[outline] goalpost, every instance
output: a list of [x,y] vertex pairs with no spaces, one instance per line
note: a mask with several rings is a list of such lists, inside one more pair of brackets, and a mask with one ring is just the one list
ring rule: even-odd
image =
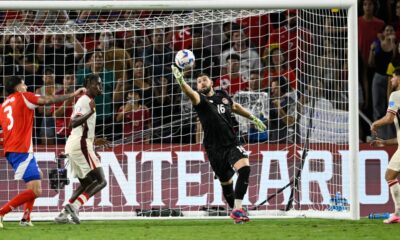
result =
[[[348,219],[358,220],[360,216],[358,194],[358,76],[357,53],[357,0],[327,1],[231,1],[26,1],[0,2],[1,24],[1,58],[3,85],[7,77],[15,74],[23,75],[30,89],[40,94],[55,94],[81,85],[83,77],[90,72],[98,72],[103,80],[103,97],[96,99],[98,122],[95,133],[112,141],[112,148],[98,148],[108,185],[85,205],[80,213],[81,219],[128,219],[155,216],[170,216],[176,218],[225,218],[228,212],[218,180],[214,176],[201,143],[201,130],[192,106],[179,90],[170,70],[176,52],[184,48],[192,50],[196,58],[194,69],[185,72],[185,80],[194,87],[196,73],[205,72],[214,80],[215,87],[227,90],[234,99],[266,122],[269,131],[257,134],[247,120],[236,116],[238,136],[249,154],[251,173],[248,192],[243,202],[252,218],[287,217],[310,217]],[[42,198],[37,198],[32,216],[33,220],[52,220],[71,196],[76,180],[70,179],[71,183],[58,191],[49,188],[49,170],[57,167],[56,158],[64,148],[62,123],[69,113],[65,108],[56,115],[51,108],[36,110],[34,133],[35,155],[44,174]],[[0,206],[24,188],[24,183],[13,181],[13,171],[3,156],[0,160]],[[7,216],[6,220],[18,220],[22,214],[21,208]],[[64,86],[68,75],[76,76],[70,86]]]

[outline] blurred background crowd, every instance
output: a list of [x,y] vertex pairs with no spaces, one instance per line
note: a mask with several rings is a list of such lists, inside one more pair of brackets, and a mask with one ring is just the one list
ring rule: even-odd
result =
[[[191,12],[157,11],[31,11],[0,11],[0,30],[9,32],[0,36],[0,76],[1,98],[7,97],[3,87],[7,77],[14,75],[23,76],[30,91],[43,95],[57,95],[71,92],[83,83],[85,76],[92,73],[98,74],[103,82],[103,95],[96,98],[97,118],[96,134],[116,142],[155,143],[201,143],[201,130],[190,102],[180,91],[171,74],[171,68],[176,52],[182,49],[191,49],[196,58],[193,68],[184,70],[185,80],[195,88],[197,74],[206,72],[214,82],[214,88],[226,90],[234,99],[240,100],[241,93],[252,92],[248,107],[259,106],[253,111],[269,126],[265,133],[257,133],[251,125],[239,130],[241,142],[293,143],[300,134],[299,117],[305,116],[311,107],[328,110],[332,113],[321,112],[327,119],[348,110],[347,75],[347,23],[345,10],[329,9],[307,11],[289,10],[237,18],[231,21],[227,21],[181,26],[157,26],[134,30],[89,30],[84,32],[40,34],[44,26],[55,26],[73,28],[107,25],[149,18],[160,19],[177,13],[185,15]],[[400,65],[400,23],[400,2],[392,0],[382,1],[365,0],[359,2],[358,38],[359,50],[359,73],[360,141],[367,141],[370,135],[369,122],[381,117],[386,113],[387,97],[390,92],[389,79],[394,69]],[[69,132],[68,126],[75,99],[62,104],[36,109],[34,140],[36,144],[64,144]],[[336,134],[347,134],[348,130],[325,125]],[[396,134],[392,128],[382,130],[382,137]],[[24,30],[25,34],[8,34],[14,29]],[[331,141],[325,133],[321,141]],[[340,119],[338,124],[347,124],[346,119]]]

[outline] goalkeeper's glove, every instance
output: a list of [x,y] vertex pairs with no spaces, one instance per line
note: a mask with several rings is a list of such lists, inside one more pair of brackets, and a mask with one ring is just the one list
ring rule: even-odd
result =
[[261,132],[265,131],[267,127],[266,126],[261,120],[253,115],[251,115],[250,118],[252,122],[255,126],[257,130]]
[[183,74],[178,68],[173,65],[171,65],[172,71],[179,85],[182,86],[182,85],[185,81],[184,82]]

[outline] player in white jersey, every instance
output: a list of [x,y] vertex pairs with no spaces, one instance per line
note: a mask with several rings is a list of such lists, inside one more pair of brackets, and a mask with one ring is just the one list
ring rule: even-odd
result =
[[[383,147],[389,145],[394,145],[400,143],[400,74],[400,68],[397,68],[394,72],[391,81],[392,87],[394,91],[390,95],[387,112],[385,116],[378,120],[374,122],[371,126],[371,132],[376,135],[377,129],[382,126],[394,123],[396,128],[397,134],[397,138],[385,140],[378,138],[371,143],[372,146],[379,147]],[[395,153],[391,158],[385,174],[385,178],[389,186],[395,207],[395,212],[387,219],[383,222],[389,224],[392,223],[400,223],[400,186],[397,178],[400,172],[400,148],[399,146]]]
[[80,220],[77,214],[80,207],[91,197],[105,187],[107,183],[105,179],[103,170],[99,159],[94,149],[94,145],[103,145],[105,142],[101,140],[95,143],[95,132],[96,114],[94,98],[102,93],[102,83],[99,75],[91,74],[86,77],[84,84],[87,88],[86,95],[80,97],[74,107],[73,113],[71,117],[70,127],[73,128],[69,137],[66,143],[65,150],[70,163],[73,175],[79,179],[80,185],[74,192],[69,200],[69,204],[66,205],[63,210],[54,220],[58,223],[68,223],[68,214],[70,214],[73,222],[79,224]]

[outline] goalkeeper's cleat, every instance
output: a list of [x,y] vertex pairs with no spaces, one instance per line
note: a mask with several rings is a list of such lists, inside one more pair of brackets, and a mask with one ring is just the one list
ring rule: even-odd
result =
[[230,213],[230,217],[235,220],[235,224],[242,224],[246,222],[250,221],[250,220],[246,212],[242,209],[235,209]]
[[54,222],[60,224],[64,224],[69,223],[68,213],[65,213],[64,211],[60,213],[59,214],[59,215],[55,217]]
[[67,204],[65,207],[65,210],[71,215],[72,221],[76,224],[80,224],[80,222],[78,214],[78,210],[71,204]]
[[0,215],[0,229],[4,227],[3,224],[3,218],[5,217]]
[[400,223],[400,216],[394,215],[396,214],[391,214],[389,218],[384,220],[383,223],[387,224]]
[[239,219],[236,219],[234,222],[234,224],[243,224],[246,222]]
[[21,219],[21,221],[19,223],[20,226],[25,227],[32,227],[35,225],[30,221],[25,220],[27,219]]

